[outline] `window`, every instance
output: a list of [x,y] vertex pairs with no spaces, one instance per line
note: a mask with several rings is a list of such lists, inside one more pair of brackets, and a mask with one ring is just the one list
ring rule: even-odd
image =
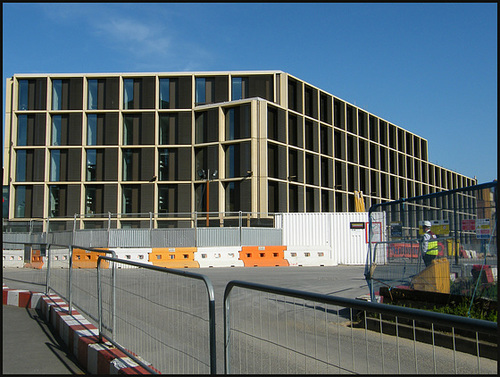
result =
[[97,143],[97,115],[95,114],[89,114],[87,117],[87,145],[96,145]]
[[196,78],[196,92],[195,101],[197,104],[200,103],[204,103],[206,102],[205,89],[205,79],[203,78]]
[[19,90],[18,105],[18,109],[21,110],[28,110],[28,80],[19,80]]
[[250,105],[243,105],[226,110],[225,119],[225,140],[233,140],[250,137]]
[[51,138],[52,136],[51,145],[57,146],[61,145],[61,117],[62,116],[58,115],[52,117],[52,131]]
[[26,186],[18,186],[16,187],[15,204],[15,217],[25,217],[26,201]]
[[160,79],[160,109],[166,109],[170,108],[170,79]]
[[59,193],[60,193],[59,187],[55,186],[50,186],[49,205],[49,216],[52,217],[60,216],[60,210],[59,201],[60,197]]
[[86,214],[92,214],[96,213],[96,188],[94,187],[87,187],[86,190]]
[[124,109],[133,109],[134,95],[134,80],[132,79],[124,79],[124,97],[123,101],[124,101],[123,105]]
[[88,80],[88,104],[87,108],[90,110],[94,110],[98,109],[98,104],[97,100],[98,96],[98,80],[96,79],[91,79],[93,80]]
[[17,145],[20,146],[26,146],[27,144],[27,115],[20,115],[18,118],[17,139]]
[[176,144],[176,136],[177,132],[176,121],[176,116],[171,115],[161,114],[159,120],[160,144]]
[[250,155],[250,143],[246,142],[238,144],[230,145],[225,148],[225,158],[226,174],[226,178],[247,177],[251,168],[250,165],[251,160]]
[[[228,158],[228,162],[229,168],[227,173],[226,171],[226,177],[229,178],[234,178],[235,176],[235,150],[236,146],[234,145],[230,145],[232,146],[229,146],[227,151],[226,158]],[[234,186],[233,184],[233,188],[234,190]]]
[[226,192],[226,211],[235,211],[236,209],[236,205],[235,207],[236,201],[235,182],[231,182],[227,185]]
[[97,181],[96,172],[97,158],[97,154],[95,149],[89,149],[85,152],[87,152],[87,167],[86,180],[89,181]]
[[52,110],[61,110],[62,108],[62,80],[53,80],[52,101]]
[[134,134],[133,130],[134,126],[134,117],[126,116],[124,116],[123,140],[123,145],[130,145],[134,144],[133,139]]
[[234,140],[235,122],[234,115],[235,117],[235,110],[236,109],[232,108],[227,111],[227,117],[226,140]]
[[16,181],[22,182],[26,181],[26,150],[18,150],[16,154],[17,155],[16,176]]
[[170,190],[166,187],[159,187],[158,198],[158,211],[161,213],[168,213],[169,203],[168,196],[169,198],[168,192]]
[[59,181],[60,179],[60,150],[52,150],[51,153],[51,162],[50,177],[50,181]]
[[231,99],[234,100],[238,100],[243,99],[248,97],[248,78],[234,77],[233,77],[231,81],[232,81],[231,90]]
[[196,78],[195,85],[195,100],[196,104],[212,103],[214,98],[215,90],[214,79],[200,78]]
[[159,150],[159,180],[169,180],[168,170],[169,170],[168,162],[169,154],[169,150],[167,149],[161,149],[163,150]]
[[133,161],[132,156],[133,158],[133,154],[132,150],[124,150],[123,153],[123,181],[132,180],[132,173]]
[[133,189],[130,187],[124,187],[123,190],[123,195],[122,212],[125,213],[132,213],[132,199]]

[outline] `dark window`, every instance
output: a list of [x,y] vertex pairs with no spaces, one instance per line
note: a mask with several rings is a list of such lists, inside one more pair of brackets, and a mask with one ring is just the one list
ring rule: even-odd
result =
[[19,96],[18,97],[18,110],[28,110],[28,80],[19,80],[18,85]]
[[18,110],[46,110],[46,103],[47,95],[46,90],[47,86],[47,82],[46,78],[40,78],[40,79],[18,80]]
[[246,212],[251,211],[251,202],[250,200],[251,196],[250,192],[251,190],[251,186],[250,181],[242,181],[240,182],[229,182],[225,184],[225,205],[226,211],[234,212],[238,211],[242,211]]
[[123,80],[123,109],[154,109],[155,105],[155,77],[144,77],[142,78],[128,78]]
[[159,123],[159,136],[160,144],[166,145],[191,144],[191,117],[190,113],[170,113],[168,114],[160,114]]
[[88,88],[87,93],[87,110],[118,109],[119,83],[118,77],[109,77],[111,78],[93,79],[88,79],[87,84]]
[[87,145],[118,145],[118,114],[114,113],[107,113],[105,114],[88,114],[87,119]]
[[234,100],[238,100],[248,98],[248,78],[236,77],[232,77],[231,82],[231,99]]
[[83,78],[72,78],[70,79],[52,79],[52,110],[83,110]]
[[218,141],[218,109],[212,109],[210,110],[196,113],[195,129],[196,135],[196,143],[202,143]]
[[163,109],[169,109],[170,107],[170,80],[167,78],[163,78],[159,80],[160,90],[160,108]]
[[17,145],[20,146],[26,146],[27,144],[28,121],[28,119],[27,115],[19,115],[18,117],[17,138]]
[[248,105],[241,106],[232,108],[226,110],[225,121],[225,140],[233,140],[245,138],[250,138],[250,106]]
[[196,78],[195,83],[195,103],[198,105],[208,103],[212,103],[214,98],[215,91],[214,78]]
[[226,173],[226,178],[245,177],[249,174],[250,170],[250,143],[242,143],[238,144],[230,145],[225,147]]

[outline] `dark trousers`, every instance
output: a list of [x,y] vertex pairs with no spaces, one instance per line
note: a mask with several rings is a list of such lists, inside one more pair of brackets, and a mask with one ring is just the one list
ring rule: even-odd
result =
[[427,267],[431,264],[432,260],[436,259],[439,256],[435,255],[424,254],[423,256],[423,260],[426,267]]

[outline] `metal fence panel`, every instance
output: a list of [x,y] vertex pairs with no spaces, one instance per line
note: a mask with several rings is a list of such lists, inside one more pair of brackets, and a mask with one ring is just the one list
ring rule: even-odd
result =
[[468,374],[487,373],[496,374],[497,366],[496,323],[390,306],[362,301],[236,281],[230,281],[226,287],[224,298],[225,372],[229,374],[305,374],[309,373],[340,374],[348,373],[375,374],[394,374],[399,373],[422,374],[453,373]]
[[264,228],[241,228],[241,245],[256,246],[269,246],[282,245],[282,229]]
[[[382,286],[411,288],[417,290],[431,291],[447,294],[455,294],[467,299],[481,297],[497,300],[497,280],[496,273],[498,256],[497,251],[497,182],[484,184],[374,205],[369,210],[372,223],[380,221],[380,213],[384,213],[385,223],[382,222],[382,237],[372,237],[367,259],[367,275],[373,296]],[[436,263],[427,267],[424,261],[421,246],[423,231],[423,221],[431,221],[431,232],[435,234],[439,252]],[[432,273],[430,269],[439,267],[440,272]],[[372,259],[383,256],[384,261]]]
[[[109,258],[100,258],[111,262],[115,267],[107,270],[99,269],[100,306],[102,322],[100,326],[101,334],[126,351],[139,356],[148,365],[161,373],[189,374],[216,373],[215,336],[215,308],[213,287],[208,279],[202,275],[120,260]],[[133,265],[139,268],[120,268],[123,264]],[[114,280],[112,274],[113,270],[116,274]],[[112,297],[114,287],[116,296]]]
[[4,248],[7,248],[13,246],[15,250],[18,247],[14,247],[14,245],[9,245],[9,242],[44,243],[45,243],[46,235],[45,233],[3,233],[3,237],[2,241],[4,244]]
[[62,231],[60,232],[52,232],[48,233],[48,239],[49,243],[53,244],[70,245],[74,243],[73,240],[73,232],[71,231]]
[[169,247],[173,248],[178,247],[195,247],[195,229],[185,228],[180,228],[178,229],[155,229],[151,230],[151,247],[160,247],[162,248]]
[[149,229],[109,229],[109,243],[108,247],[150,247],[151,239],[150,241],[151,234]]
[[240,228],[198,228],[196,233],[197,237],[197,247],[222,246],[236,246],[240,245]]
[[93,229],[91,230],[77,230],[74,235],[74,244],[85,247],[108,247],[108,242],[109,234],[107,229]]

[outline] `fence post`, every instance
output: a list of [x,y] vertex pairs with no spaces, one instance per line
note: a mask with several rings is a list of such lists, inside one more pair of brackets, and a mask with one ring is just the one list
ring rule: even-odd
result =
[[101,282],[100,267],[101,259],[102,258],[98,257],[97,266],[97,283],[98,305],[98,342],[102,344],[102,301]]
[[240,209],[239,214],[239,246],[242,246],[242,212]]
[[71,292],[72,282],[72,271],[73,249],[73,245],[69,244],[69,268],[68,275],[69,273],[68,280],[68,303],[69,307],[68,307],[70,315],[72,312],[72,296]]
[[51,246],[50,244],[46,244],[46,250],[47,264],[46,283],[45,294],[49,294],[50,279],[51,261]]
[[110,233],[111,217],[111,212],[108,212],[108,224],[107,233],[108,235],[107,244],[108,249],[110,245]]
[[230,357],[229,352],[230,327],[230,323],[229,298],[229,293],[224,299],[223,307],[224,323],[224,374],[230,374],[229,357]]
[[197,213],[195,210],[194,215],[194,231],[195,247],[198,247],[197,238]]

